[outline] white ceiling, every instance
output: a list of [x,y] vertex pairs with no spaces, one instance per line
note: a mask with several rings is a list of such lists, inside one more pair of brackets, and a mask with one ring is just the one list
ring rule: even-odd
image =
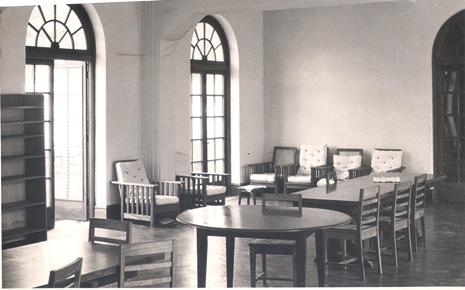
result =
[[369,3],[388,2],[415,2],[415,0],[0,0],[0,7],[19,6],[25,6],[41,4],[57,4],[90,3],[118,2],[157,1],[170,2],[176,6],[193,5],[198,4],[202,6],[217,6],[222,8],[222,10],[229,10],[252,9],[267,11],[268,10],[276,10],[328,6],[348,5]]

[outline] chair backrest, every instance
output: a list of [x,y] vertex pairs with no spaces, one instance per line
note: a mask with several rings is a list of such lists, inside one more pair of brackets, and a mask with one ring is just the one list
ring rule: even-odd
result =
[[379,227],[379,220],[380,198],[380,186],[373,186],[369,187],[360,189],[359,205],[358,209],[357,228],[361,229],[369,227]]
[[159,181],[157,190],[156,194],[158,195],[173,196],[178,196],[181,191],[181,187],[183,183],[179,181]]
[[59,269],[50,271],[48,286],[48,288],[80,288],[81,273],[83,258],[79,257],[71,263]]
[[[176,240],[170,240],[168,241],[148,242],[122,245],[120,253],[120,272],[119,287],[135,288],[138,287],[147,287],[147,286],[159,288],[166,287],[174,287],[174,282],[176,258]],[[132,275],[126,276],[127,273]]]
[[357,148],[337,148],[336,151],[336,155],[346,156],[350,156],[359,155],[363,156],[363,149]]
[[410,219],[411,208],[410,203],[411,201],[412,185],[410,181],[407,182],[397,183],[394,186],[391,209],[391,224],[394,225],[394,221],[400,219]]
[[328,152],[328,147],[326,144],[315,145],[301,145],[299,153],[299,168],[298,175],[311,175],[311,168],[327,164]]
[[403,151],[400,149],[374,149],[372,155],[371,166],[374,172],[386,172],[395,169],[402,168],[402,159]]
[[295,147],[291,147],[275,146],[273,152],[273,158],[272,162],[273,166],[296,164],[297,162],[297,148]]
[[427,176],[428,175],[425,174],[417,176],[414,177],[414,181],[412,197],[412,209],[414,212],[412,212],[412,216],[414,216],[416,211],[417,212],[421,212],[422,214],[425,207],[425,193],[427,189],[426,180],[427,182]]
[[134,183],[145,184],[151,184],[147,176],[144,166],[143,161],[138,159],[139,160],[128,160],[116,161],[115,164],[117,179],[120,182]]
[[[132,239],[132,224],[127,221],[123,221],[107,219],[94,218],[90,218],[89,231],[89,242],[100,242],[117,245],[131,243]],[[98,229],[106,232],[106,235],[100,235],[97,230]]]
[[362,165],[362,156],[360,155],[333,155],[333,163],[334,169],[337,175],[337,179],[342,180],[348,179],[350,174],[349,175],[349,170],[351,169],[360,168]]
[[263,194],[262,201],[262,212],[265,214],[287,214],[302,215],[302,194]]

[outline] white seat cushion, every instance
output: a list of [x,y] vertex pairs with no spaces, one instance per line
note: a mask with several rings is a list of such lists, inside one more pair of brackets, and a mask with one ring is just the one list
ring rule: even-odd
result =
[[291,176],[288,176],[287,182],[289,183],[298,184],[307,184],[311,183],[311,175],[295,175]]
[[402,159],[403,151],[394,151],[378,150],[374,150],[372,155],[371,166],[374,172],[386,172],[390,170],[400,168],[402,165]]
[[116,170],[117,178],[119,182],[135,183],[146,184],[151,184],[147,176],[142,160],[136,160],[134,161],[129,161],[117,162],[115,165]]
[[[326,186],[327,182],[326,184],[326,178],[324,178],[320,179],[317,183],[317,187]],[[330,185],[335,183],[334,180],[331,179],[330,181]]]
[[301,145],[300,147],[299,164],[299,168],[298,175],[311,175],[311,168],[323,165],[325,165],[327,160],[327,144],[321,145]]
[[155,195],[155,202],[157,205],[161,205],[174,204],[179,203],[179,198],[176,196],[159,195]]
[[275,180],[275,174],[273,173],[264,173],[260,174],[254,174],[250,175],[250,179],[251,181],[262,182],[274,182]]
[[226,192],[226,188],[225,186],[217,185],[207,185],[206,188],[207,195],[211,195],[224,194]]
[[339,180],[344,180],[349,178],[349,170],[361,167],[362,157],[361,155],[354,155],[350,156],[344,155],[334,155],[333,158],[333,165],[335,169],[338,181]]

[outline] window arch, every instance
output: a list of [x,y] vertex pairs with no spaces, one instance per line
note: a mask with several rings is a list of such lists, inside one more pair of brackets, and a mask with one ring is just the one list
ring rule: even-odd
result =
[[215,173],[221,173],[230,172],[230,109],[229,103],[230,89],[229,70],[230,72],[228,40],[219,22],[213,16],[206,16],[196,26],[191,39],[191,48],[190,52],[191,64],[191,170],[196,171],[201,171]]
[[[86,220],[92,214],[94,198],[93,194],[94,126],[94,100],[95,39],[90,19],[84,8],[80,5],[74,4],[60,4],[58,5],[39,5],[34,7],[31,13],[26,33],[26,50],[25,89],[26,93],[39,93],[44,95],[44,109],[45,119],[51,121],[46,123],[45,132],[46,160],[47,216],[49,228],[53,228],[56,212],[58,218],[69,218]],[[79,212],[80,215],[68,215],[72,212]],[[65,210],[71,206],[73,210]]]

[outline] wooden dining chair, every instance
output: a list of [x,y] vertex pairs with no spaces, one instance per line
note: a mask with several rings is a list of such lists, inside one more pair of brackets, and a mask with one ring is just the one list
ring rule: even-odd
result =
[[380,197],[380,186],[374,186],[360,189],[359,202],[358,208],[354,218],[354,222],[350,224],[337,227],[324,229],[323,234],[323,253],[325,264],[325,275],[326,273],[326,265],[339,265],[348,266],[346,263],[328,262],[327,257],[327,245],[328,239],[338,239],[347,240],[351,240],[357,243],[359,250],[359,254],[358,258],[362,280],[366,278],[365,272],[364,257],[363,241],[371,239],[376,239],[376,249],[378,269],[378,273],[382,275],[381,253],[380,246],[379,223]]
[[[93,243],[97,242],[101,242],[109,244],[119,245],[124,244],[131,243],[132,239],[132,224],[127,221],[123,221],[108,219],[90,218],[89,231],[89,235],[88,240]],[[100,230],[107,232],[105,235],[100,235]]]
[[398,237],[396,233],[399,231],[406,231],[405,236],[408,248],[408,255],[409,261],[412,261],[412,246],[410,226],[411,204],[410,206],[411,201],[412,185],[410,181],[406,182],[400,183],[394,185],[394,191],[388,201],[383,204],[380,216],[380,222],[381,234],[389,233],[391,241],[392,253],[394,257],[394,265],[398,267],[398,262],[397,243]]
[[[296,273],[295,264],[296,246],[295,241],[270,239],[256,239],[249,242],[250,260],[250,269],[251,287],[256,287],[256,281],[261,280],[263,281],[264,286],[267,286],[267,280],[284,281],[294,281],[294,286],[296,286],[295,273]],[[302,215],[302,198],[301,194],[263,194],[262,205],[263,214],[273,214]],[[266,255],[292,255],[292,268],[293,278],[287,278],[269,277],[267,273],[267,268]],[[261,253],[262,271],[258,276],[256,273],[256,255]]]
[[48,286],[48,288],[80,288],[81,272],[83,259],[84,258],[80,257],[75,260],[69,264],[59,269],[50,271]]
[[176,259],[176,240],[167,240],[169,241],[146,242],[142,243],[121,245],[120,254],[120,266],[119,287],[125,288],[148,287],[154,287],[158,288],[167,287],[174,288],[174,283]]
[[[422,240],[424,246],[426,247],[426,240],[425,217],[425,194],[428,188],[426,183],[427,179],[427,174],[422,174],[424,175],[415,176],[414,179],[411,207],[412,208],[411,217],[411,225],[412,245],[413,251],[417,251],[418,239]],[[421,233],[418,232],[417,226],[417,222],[419,222],[421,227]]]

